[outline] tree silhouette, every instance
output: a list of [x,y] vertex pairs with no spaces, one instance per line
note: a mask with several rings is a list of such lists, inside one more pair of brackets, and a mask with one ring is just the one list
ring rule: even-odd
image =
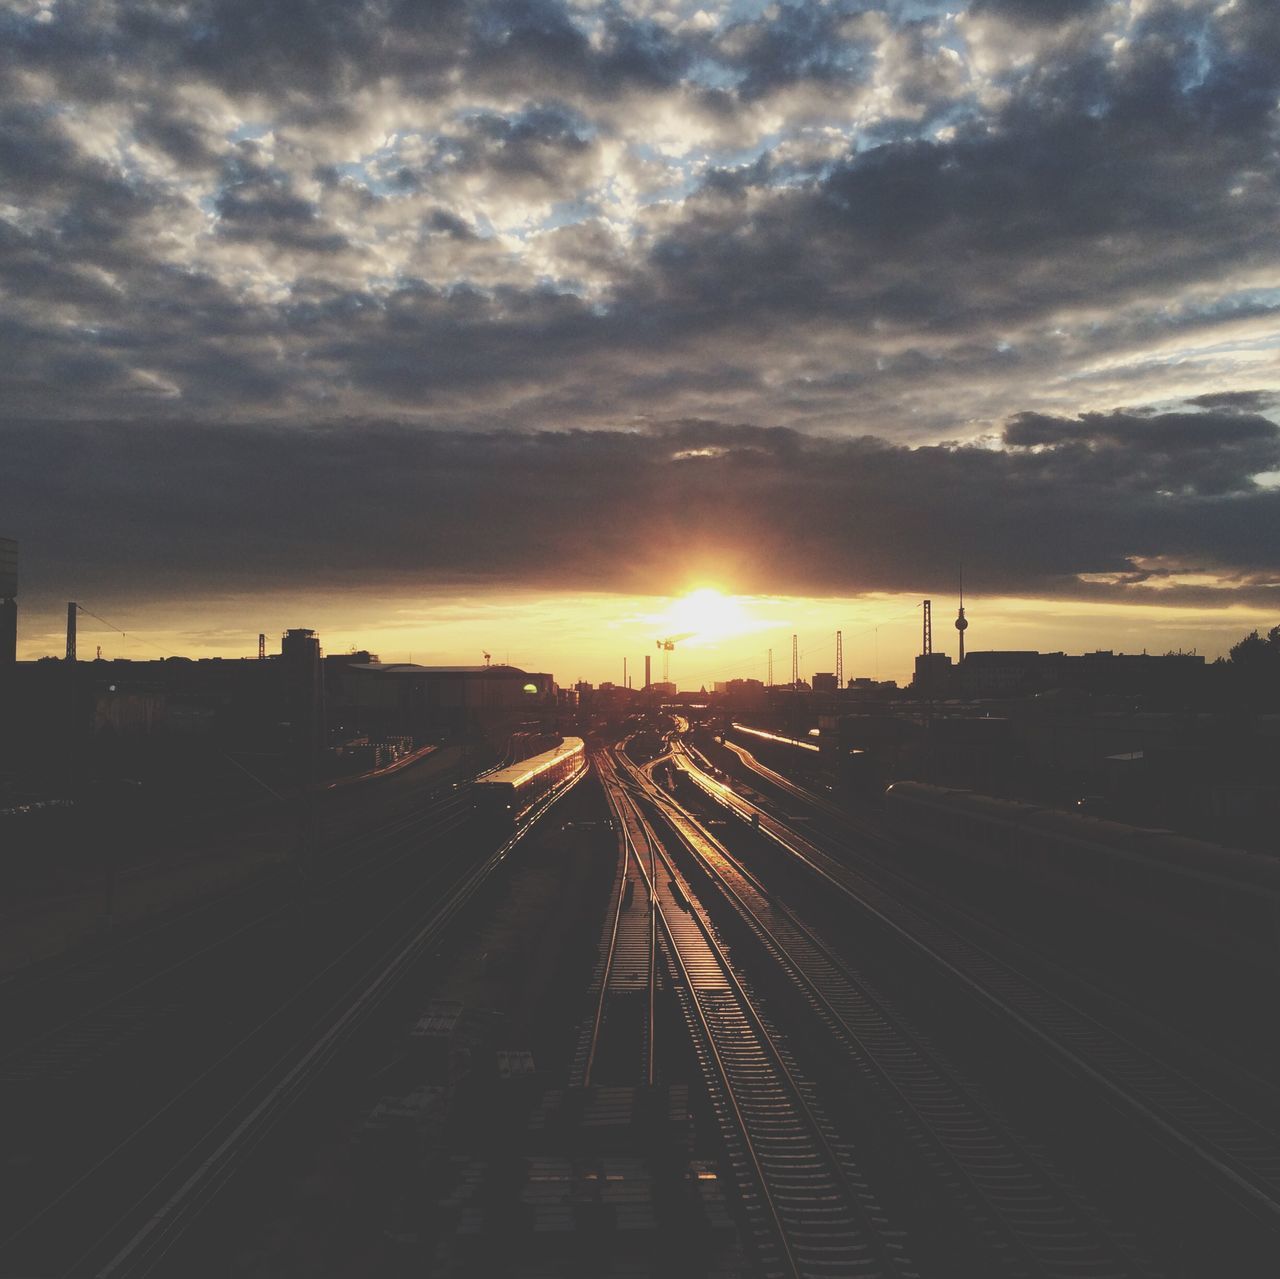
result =
[[1230,662],[1243,671],[1260,675],[1269,674],[1280,674],[1280,624],[1271,628],[1263,638],[1257,630],[1252,631],[1230,649]]

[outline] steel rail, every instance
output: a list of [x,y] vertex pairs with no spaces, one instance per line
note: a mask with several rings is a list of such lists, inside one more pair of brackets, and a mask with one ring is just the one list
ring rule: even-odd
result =
[[[161,1205],[121,1250],[96,1272],[96,1279],[149,1274],[161,1256],[173,1246],[179,1236],[233,1174],[238,1160],[257,1143],[388,993],[401,974],[440,934],[501,864],[533,825],[586,774],[585,765],[542,797],[510,837],[463,880],[425,924],[391,948],[395,955],[342,1011],[320,1037],[306,1050],[220,1143]],[[135,1203],[135,1209],[155,1195],[155,1187]],[[192,1151],[211,1137],[208,1132],[192,1146]]]
[[[1053,994],[982,946],[963,937],[878,885],[852,881],[852,872],[784,823],[691,765],[690,776],[710,797],[745,821],[762,814],[757,829],[812,873],[942,970],[1076,1074],[1091,1082],[1119,1109],[1143,1122],[1166,1146],[1212,1172],[1231,1197],[1274,1228],[1280,1227],[1280,1140],[1271,1133],[1260,1143],[1257,1124],[1177,1071],[1153,1060],[1149,1054],[1065,999]],[[1217,1127],[1234,1153],[1204,1135]],[[1190,1121],[1198,1121],[1201,1132],[1187,1130]],[[947,958],[946,948],[959,952],[959,958]],[[1108,1065],[1095,1064],[1108,1056]]]
[[[996,1224],[997,1258],[1014,1274],[1056,1275],[1063,1254],[1074,1249],[1073,1274],[1114,1275],[1117,1262],[1129,1273],[1147,1273],[1151,1265],[1106,1229],[1093,1210],[1063,1189],[1057,1177],[977,1099],[931,1046],[856,975],[809,926],[770,893],[759,879],[696,819],[682,810],[675,829],[694,858],[782,969],[801,987],[846,1051],[914,1120],[929,1151]],[[722,868],[696,845],[701,839],[757,899],[753,904]],[[824,982],[812,973],[814,962],[829,969]],[[781,917],[781,927],[765,918],[766,910]],[[798,954],[798,946],[812,951],[807,961]],[[782,933],[788,928],[794,935],[789,943]]]
[[[868,1207],[869,1193],[848,1185],[848,1160],[837,1153],[810,1100],[765,1023],[754,998],[746,990],[726,952],[697,905],[690,899],[688,913],[717,965],[725,983],[787,1095],[796,1118],[829,1170],[831,1187],[849,1210],[849,1230],[858,1232],[847,1237],[846,1247],[869,1248],[878,1256],[882,1274],[903,1274],[908,1266],[899,1244],[889,1241],[887,1225],[874,1220]],[[761,1154],[739,1102],[733,1076],[721,1050],[720,1035],[711,1024],[666,915],[659,907],[669,949],[675,954],[688,1000],[726,1095],[732,1106],[739,1132],[751,1156],[754,1175],[769,1204],[775,1231],[785,1246],[785,1256],[793,1268],[800,1265]],[[628,788],[622,793],[656,855],[674,877],[680,874]],[[623,757],[625,767],[635,774],[635,766]],[[797,1230],[797,1243],[804,1243],[803,1235]]]
[[[9,1067],[11,1063],[78,1025],[98,1016],[114,1005],[132,999],[193,963],[235,942],[249,932],[286,915],[294,906],[291,898],[255,915],[235,928],[218,934],[209,942],[161,968],[152,969],[144,978],[123,989],[114,991],[106,998],[78,1009],[70,1018],[41,1032],[0,1055],[0,1068]],[[358,861],[344,864],[336,873],[314,882],[315,891],[329,890],[362,874],[377,874],[394,868],[418,852],[416,844],[399,843],[400,836],[440,836],[456,828],[466,815],[461,811],[449,811],[450,807],[456,808],[461,798],[450,797],[435,811],[428,810],[377,832],[379,839],[391,838],[396,842],[378,847]],[[43,985],[73,977],[79,966],[71,966],[48,976]],[[216,899],[210,905],[226,905],[233,897],[245,894],[250,889],[242,886]],[[87,958],[96,966],[114,954],[95,954]],[[167,924],[148,933],[145,939],[154,941],[156,934],[173,925]],[[189,923],[192,913],[185,913],[176,923]]]

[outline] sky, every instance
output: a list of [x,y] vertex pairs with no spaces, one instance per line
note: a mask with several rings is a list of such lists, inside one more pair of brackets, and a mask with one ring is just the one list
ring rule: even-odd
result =
[[394,0],[0,0],[0,534],[21,540],[20,655],[59,653],[66,600],[82,601],[82,655],[247,655],[287,626],[315,626],[328,652],[367,646],[391,661],[478,662],[482,650],[562,679],[616,679],[703,601],[697,629],[672,658],[682,684],[739,674],[789,676],[790,634],[799,633],[803,674],[831,667],[835,629],[846,632],[847,673],[905,678],[918,643],[920,597],[935,599],[935,637],[948,646],[962,564],[971,647],[1223,651],[1244,632],[1280,621],[1280,22],[1273,0],[995,0],[804,4]]

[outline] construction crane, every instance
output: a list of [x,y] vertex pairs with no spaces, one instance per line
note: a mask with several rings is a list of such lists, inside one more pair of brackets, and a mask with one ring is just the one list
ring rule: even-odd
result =
[[663,683],[669,682],[669,667],[670,655],[674,650],[677,643],[693,637],[694,633],[686,633],[658,640],[655,647],[663,653]]

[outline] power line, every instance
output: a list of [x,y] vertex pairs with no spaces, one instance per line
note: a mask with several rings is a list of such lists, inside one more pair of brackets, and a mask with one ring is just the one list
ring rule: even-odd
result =
[[80,604],[76,604],[78,611],[104,624],[111,631],[136,642],[144,644],[158,652],[163,656],[168,656],[163,649],[135,634],[130,634],[106,619],[86,608]]
[[[757,659],[737,664],[728,668],[706,665],[697,669],[701,671],[705,677],[698,682],[706,683],[705,675],[709,673],[721,679],[740,676],[744,673],[751,673],[768,670],[768,659]],[[852,640],[876,633],[882,628],[913,617],[918,613],[920,607],[918,603],[909,610],[869,625],[859,631],[845,632],[845,639]],[[800,650],[797,656],[801,661],[810,654],[810,650]]]

